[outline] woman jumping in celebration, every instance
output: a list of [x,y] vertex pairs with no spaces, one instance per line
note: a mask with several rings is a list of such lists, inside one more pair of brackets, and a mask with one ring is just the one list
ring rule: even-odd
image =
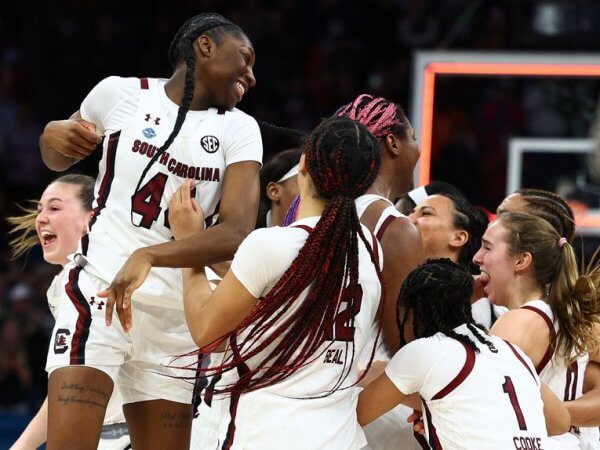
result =
[[[250,40],[238,26],[217,14],[200,14],[187,21],[175,35],[168,53],[174,71],[169,79],[108,77],[93,88],[71,120],[49,122],[40,141],[43,160],[53,170],[63,170],[90,154],[104,134],[100,171],[95,188],[94,212],[89,233],[82,241],[74,264],[65,267],[69,272],[63,305],[58,314],[53,339],[65,343],[49,355],[47,366],[49,373],[49,405],[48,449],[96,449],[107,400],[117,379],[134,449],[188,448],[192,415],[190,386],[178,377],[179,372],[168,366],[172,355],[190,353],[196,348],[186,326],[183,310],[180,272],[166,267],[198,266],[231,259],[239,243],[255,225],[258,201],[258,173],[263,153],[259,128],[255,120],[234,107],[255,83],[253,72],[255,53]],[[190,178],[197,188],[197,198],[206,212],[205,231],[185,240],[173,241],[167,218],[168,202],[175,191]],[[112,323],[115,304],[119,320]]]
[[[203,269],[184,269],[184,299],[186,316],[192,335],[202,351],[225,350],[221,364],[208,368],[207,373],[222,376],[214,391],[216,396],[226,396],[228,415],[217,426],[222,448],[359,449],[366,443],[356,417],[355,408],[359,390],[358,357],[378,323],[381,289],[379,266],[381,251],[375,237],[358,221],[354,201],[373,182],[380,164],[378,144],[364,126],[344,118],[331,118],[322,122],[309,137],[299,164],[298,181],[301,200],[296,221],[287,227],[274,227],[253,231],[242,244],[234,257],[231,268],[213,293],[210,289]],[[184,239],[204,221],[202,210],[189,196],[189,182],[170,203],[171,223],[176,239]]]
[[[80,239],[87,233],[87,226],[93,214],[92,210],[94,179],[85,175],[70,174],[58,178],[45,189],[35,209],[26,210],[24,215],[7,219],[13,226],[13,233],[17,235],[11,242],[14,258],[21,256],[38,244],[42,246],[44,260],[49,263],[64,266],[68,263],[68,256],[76,252]],[[108,404],[98,450],[121,450],[129,448],[129,437],[122,410],[122,404],[118,390],[114,391]],[[47,436],[48,403],[46,399],[38,412],[10,450],[34,450],[46,442]],[[52,314],[55,318],[61,302],[61,294],[67,280],[68,271],[63,269],[54,279],[47,293],[48,303]],[[52,350],[58,343],[50,342]]]

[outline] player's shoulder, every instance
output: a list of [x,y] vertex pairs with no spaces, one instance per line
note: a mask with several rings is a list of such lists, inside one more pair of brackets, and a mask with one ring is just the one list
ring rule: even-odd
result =
[[259,128],[258,123],[254,117],[237,108],[233,108],[228,110],[216,108],[211,108],[216,115],[216,116],[222,119],[227,130],[230,129],[234,132],[234,130],[249,127],[255,128],[258,132]]
[[112,75],[107,77],[106,77],[98,82],[98,85],[114,88],[129,88],[138,90],[144,88],[144,80],[148,83],[148,79],[142,79],[135,77],[124,77],[116,75]]
[[243,245],[246,251],[250,251],[258,257],[262,257],[272,259],[286,259],[291,255],[296,255],[298,251],[298,246],[304,243],[308,234],[303,228],[291,226],[287,227],[273,226],[275,227],[256,229],[249,234],[244,241]]

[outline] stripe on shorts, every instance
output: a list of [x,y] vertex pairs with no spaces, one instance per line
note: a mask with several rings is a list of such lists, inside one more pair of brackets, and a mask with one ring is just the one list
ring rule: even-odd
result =
[[[232,446],[234,442],[235,436],[236,427],[235,422],[237,411],[238,406],[241,394],[238,392],[236,392],[231,395],[230,410],[230,421],[228,426],[227,431],[226,437],[223,443],[222,450],[229,450]],[[249,372],[248,366],[244,363],[240,363],[237,367],[238,373],[240,377]]]
[[85,364],[85,347],[88,339],[91,322],[91,310],[86,298],[81,292],[78,285],[79,277],[82,268],[78,266],[69,271],[69,280],[65,287],[66,292],[78,313],[78,317],[74,334],[71,341],[70,364],[74,365],[79,364]]

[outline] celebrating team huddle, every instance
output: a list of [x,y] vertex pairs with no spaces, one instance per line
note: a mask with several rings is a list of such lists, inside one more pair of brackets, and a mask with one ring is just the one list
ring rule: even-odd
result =
[[[414,132],[400,105],[365,93],[341,107],[290,150],[263,164],[261,130],[256,120],[235,107],[254,84],[255,49],[243,30],[218,14],[201,14],[184,23],[168,49],[173,72],[169,79],[108,77],[96,84],[71,119],[49,122],[39,143],[47,167],[62,172],[94,152],[102,152],[92,197],[91,179],[62,177],[48,186],[31,216],[13,219],[16,231],[36,231],[48,262],[65,266],[48,293],[56,320],[48,352],[48,399],[14,448],[27,448],[28,438],[51,449],[415,449],[600,449],[598,430],[600,423],[600,269],[592,264],[580,273],[573,248],[574,214],[560,196],[540,190],[521,190],[504,200],[493,222],[452,186],[429,185],[413,189],[412,174],[419,156]],[[15,251],[21,254],[33,241],[16,240]],[[111,439],[116,423],[124,432]],[[43,432],[32,425],[44,422]]]

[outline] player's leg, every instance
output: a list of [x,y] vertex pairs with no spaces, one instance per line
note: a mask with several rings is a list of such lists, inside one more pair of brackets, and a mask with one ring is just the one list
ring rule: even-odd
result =
[[69,366],[54,370],[49,377],[48,394],[48,431],[47,450],[67,450],[71,449],[84,450],[88,449],[93,450],[97,448],[106,408],[113,389],[113,382],[110,376],[104,372],[95,368],[83,366]]
[[197,355],[188,355],[196,349],[186,324],[183,311],[145,304],[134,298],[132,308],[134,325],[129,334],[133,342],[133,353],[120,369],[118,383],[124,403],[123,408],[130,433],[132,449],[189,449],[193,411],[192,404],[193,381],[195,377],[197,365]]
[[124,405],[124,411],[130,434],[132,448],[137,449],[159,450],[170,449],[178,450],[179,449],[186,450],[190,449],[190,440],[192,416],[192,405],[163,400],[151,400],[142,402],[132,403]]

